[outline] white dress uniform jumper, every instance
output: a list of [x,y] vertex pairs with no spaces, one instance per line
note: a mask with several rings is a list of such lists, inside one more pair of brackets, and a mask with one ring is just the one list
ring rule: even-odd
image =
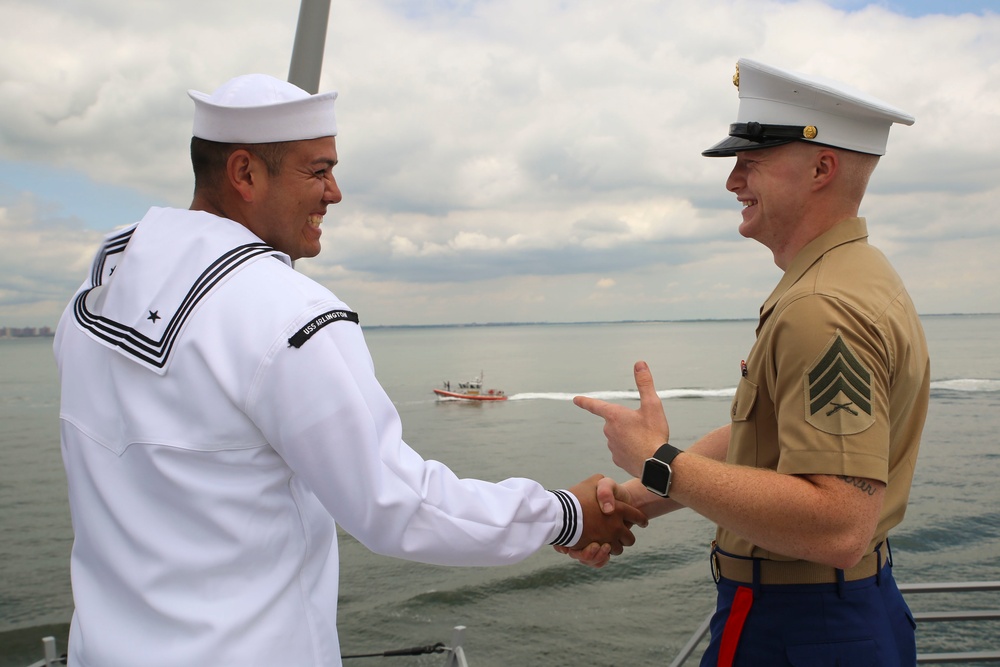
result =
[[356,315],[329,290],[291,269],[289,257],[270,248],[240,224],[205,212],[152,208],[140,223],[109,235],[95,259],[92,272],[62,315],[54,345],[62,383],[61,432],[75,536],[70,567],[76,608],[71,627],[69,664],[81,667],[158,666],[341,665],[336,622],[338,591],[337,524],[376,553],[442,565],[487,565],[516,562],[548,543],[573,544],[581,535],[580,505],[569,492],[550,492],[528,479],[510,479],[498,484],[457,478],[444,464],[424,459],[402,440],[400,418],[378,381]]

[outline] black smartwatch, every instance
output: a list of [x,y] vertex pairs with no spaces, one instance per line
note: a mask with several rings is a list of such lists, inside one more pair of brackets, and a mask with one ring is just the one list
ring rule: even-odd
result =
[[642,474],[641,481],[646,489],[662,497],[668,497],[673,473],[671,464],[674,459],[682,451],[669,444],[665,443],[655,452],[653,456],[645,461]]

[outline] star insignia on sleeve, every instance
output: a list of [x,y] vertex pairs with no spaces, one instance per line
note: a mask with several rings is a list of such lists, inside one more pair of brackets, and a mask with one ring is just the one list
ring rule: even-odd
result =
[[158,315],[158,311],[154,311],[150,310],[147,319],[152,321],[155,324],[158,319],[163,319]]
[[805,412],[806,421],[824,432],[841,435],[858,433],[866,429],[874,423],[872,400],[872,374],[838,331],[804,376]]

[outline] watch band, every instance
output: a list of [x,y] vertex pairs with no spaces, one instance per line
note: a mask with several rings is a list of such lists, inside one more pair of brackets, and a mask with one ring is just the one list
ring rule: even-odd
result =
[[669,465],[677,455],[679,455],[682,451],[668,443],[663,443],[657,450],[652,457]]
[[650,458],[646,460],[643,468],[641,480],[643,486],[651,492],[663,497],[668,497],[673,475],[671,463],[682,451],[665,442]]

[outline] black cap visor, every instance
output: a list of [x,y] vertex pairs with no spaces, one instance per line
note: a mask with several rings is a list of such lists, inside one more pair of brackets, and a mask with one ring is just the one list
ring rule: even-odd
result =
[[808,127],[811,132],[807,135],[805,126],[770,125],[751,122],[730,124],[730,136],[701,153],[705,157],[732,157],[738,152],[766,148],[786,144],[801,139],[816,137],[816,127]]
[[706,157],[731,157],[735,156],[737,152],[767,148],[790,143],[797,140],[790,138],[776,138],[763,141],[753,141],[739,137],[728,137],[701,153]]

